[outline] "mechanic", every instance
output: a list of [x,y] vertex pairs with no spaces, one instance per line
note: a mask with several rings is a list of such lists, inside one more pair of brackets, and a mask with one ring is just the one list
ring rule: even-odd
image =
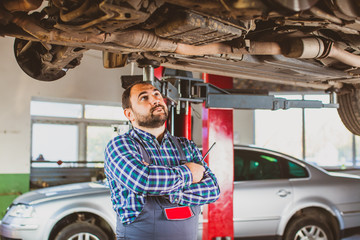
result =
[[166,129],[165,123],[168,116],[168,109],[159,90],[149,83],[142,82],[134,84],[125,90],[122,97],[122,104],[125,115],[134,127],[126,133],[116,137],[109,142],[105,151],[105,173],[109,182],[113,207],[117,214],[117,239],[138,240],[143,239],[152,240],[196,240],[198,231],[198,217],[200,213],[200,206],[216,201],[219,197],[220,191],[215,176],[206,165],[199,150],[193,142],[185,138],[172,136]]

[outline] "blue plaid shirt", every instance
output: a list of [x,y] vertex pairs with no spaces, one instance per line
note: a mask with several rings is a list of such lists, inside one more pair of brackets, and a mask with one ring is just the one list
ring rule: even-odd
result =
[[[188,167],[184,165],[180,165],[180,156],[167,130],[161,143],[151,134],[136,128],[135,128],[124,134],[116,137],[109,142],[105,151],[105,158],[104,169],[109,183],[114,210],[116,211],[123,223],[128,224],[135,220],[142,210],[144,205],[146,196],[163,196],[169,199],[170,203],[176,203],[180,205],[193,206],[208,204],[217,200],[220,193],[216,178],[204,162],[205,170],[204,177],[201,182],[192,184],[192,175]],[[193,142],[185,138],[178,138],[186,157],[186,161],[198,163],[202,160],[202,156],[199,150]],[[145,149],[149,155],[152,162],[148,167],[143,163],[139,145],[135,139],[143,143]]]

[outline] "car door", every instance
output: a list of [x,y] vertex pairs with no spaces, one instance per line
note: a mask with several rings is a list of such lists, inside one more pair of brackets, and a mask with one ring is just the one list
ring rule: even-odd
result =
[[264,236],[271,236],[275,235],[282,214],[293,199],[293,191],[291,185],[284,172],[283,163],[285,160],[277,156],[262,151],[244,150],[234,150],[234,181],[234,233],[235,237]]

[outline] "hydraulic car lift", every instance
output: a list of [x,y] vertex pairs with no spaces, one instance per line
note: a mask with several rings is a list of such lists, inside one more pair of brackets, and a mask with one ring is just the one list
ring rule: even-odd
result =
[[[131,82],[142,80],[150,82],[159,89],[164,96],[176,107],[178,113],[181,107],[188,107],[190,103],[205,103],[205,108],[244,109],[267,109],[272,110],[296,108],[338,108],[338,104],[333,101],[329,104],[324,104],[320,101],[316,100],[288,100],[284,98],[278,98],[272,95],[262,95],[237,92],[232,89],[227,90],[210,83],[206,82],[202,79],[197,79],[189,77],[177,76],[165,76],[160,80],[154,77],[154,68],[151,66],[144,67],[143,76],[124,76],[123,82],[128,83],[127,78]],[[208,76],[215,76],[217,75],[212,75],[208,74]]]
[[[122,84],[124,88],[135,81],[147,81],[156,86],[167,99],[171,109],[170,125],[168,127],[172,134],[186,137],[191,140],[191,103],[203,103],[203,127],[202,131],[203,143],[203,153],[207,152],[211,144],[215,141],[217,142],[216,148],[222,151],[212,151],[205,160],[217,177],[221,192],[219,200],[214,203],[204,206],[203,213],[203,240],[229,240],[234,238],[233,219],[233,172],[234,166],[233,145],[233,109],[268,109],[273,110],[295,108],[335,108],[339,107],[332,100],[330,104],[324,104],[320,101],[310,100],[289,100],[282,98],[277,98],[271,95],[263,94],[255,94],[237,93],[232,90],[223,90],[233,88],[233,78],[208,74],[204,74],[202,79],[197,79],[187,76],[163,76],[163,67],[155,69],[151,66],[144,66],[142,76],[122,76]],[[176,124],[176,119],[180,119],[179,124]]]

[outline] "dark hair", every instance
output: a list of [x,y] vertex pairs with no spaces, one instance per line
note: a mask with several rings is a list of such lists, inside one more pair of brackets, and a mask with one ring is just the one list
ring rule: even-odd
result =
[[122,108],[124,109],[133,107],[131,106],[130,95],[131,90],[135,85],[142,84],[151,84],[147,82],[142,82],[142,81],[140,82],[136,82],[132,84],[126,89],[125,90],[122,95]]

